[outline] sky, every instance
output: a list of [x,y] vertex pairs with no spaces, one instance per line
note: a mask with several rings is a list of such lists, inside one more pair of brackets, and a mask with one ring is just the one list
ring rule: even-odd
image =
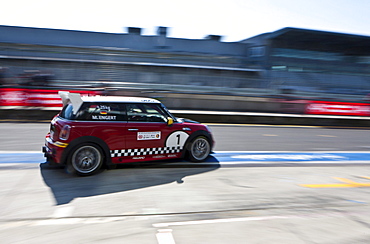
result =
[[116,33],[127,33],[127,27],[142,27],[142,35],[155,35],[158,26],[169,27],[167,36],[177,38],[202,39],[208,35],[222,35],[222,41],[229,42],[236,42],[253,36],[287,27],[293,27],[370,36],[370,0],[180,0],[55,0],[0,0],[0,25],[18,26]]

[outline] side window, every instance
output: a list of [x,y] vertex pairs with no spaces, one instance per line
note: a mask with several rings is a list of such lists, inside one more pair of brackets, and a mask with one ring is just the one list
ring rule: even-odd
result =
[[147,122],[167,122],[167,115],[166,113],[159,104],[144,104],[139,103],[135,104],[127,104],[127,111],[128,121]]
[[69,118],[71,119],[89,121],[127,121],[126,116],[126,108],[124,104],[118,103],[94,103],[90,102],[92,103],[85,103],[82,105],[80,109],[75,116],[72,116],[75,118]]

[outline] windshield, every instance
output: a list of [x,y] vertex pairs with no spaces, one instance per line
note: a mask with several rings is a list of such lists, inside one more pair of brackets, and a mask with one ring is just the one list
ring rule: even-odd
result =
[[179,123],[183,122],[178,118],[172,115],[168,109],[167,108],[167,107],[162,104],[161,105],[162,109],[175,121],[173,122],[181,122]]

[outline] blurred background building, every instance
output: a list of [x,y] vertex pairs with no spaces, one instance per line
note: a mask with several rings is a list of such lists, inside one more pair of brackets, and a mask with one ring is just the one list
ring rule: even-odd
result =
[[0,66],[5,66],[9,68],[9,75],[15,77],[25,71],[31,72],[40,70],[52,73],[59,82],[70,82],[81,85],[93,81],[125,82],[159,84],[189,85],[219,87],[260,87],[258,69],[248,69],[246,63],[246,45],[242,43],[227,43],[221,42],[221,37],[211,35],[202,40],[167,38],[167,27],[158,27],[158,36],[142,36],[140,28],[128,27],[128,34],[116,34],[32,28],[0,26]]
[[268,75],[264,77],[271,88],[276,87],[282,89],[294,91],[322,93],[341,94],[366,95],[370,90],[370,37],[302,29],[292,28],[285,28],[274,32],[264,34],[241,41],[248,46],[248,67],[261,69],[267,71]]
[[[119,34],[6,26],[0,26],[0,62],[2,82],[10,86],[20,85],[70,87],[107,87],[113,90],[136,90],[166,93],[179,98],[182,93],[185,100],[195,94],[210,95],[203,100],[216,99],[209,96],[240,96],[245,100],[249,97],[259,97],[248,101],[262,102],[266,98],[285,96],[297,99],[320,99],[340,101],[363,101],[370,92],[370,37],[365,36],[292,28],[287,28],[263,34],[237,42],[222,42],[222,36],[210,35],[201,40],[172,38],[167,35],[168,27],[158,27],[156,36],[141,35],[142,28],[128,27],[127,32]],[[224,108],[234,107],[239,110],[256,111],[270,110],[255,104],[246,107],[225,102]],[[193,107],[178,100],[177,107]],[[237,99],[223,97],[228,101]]]

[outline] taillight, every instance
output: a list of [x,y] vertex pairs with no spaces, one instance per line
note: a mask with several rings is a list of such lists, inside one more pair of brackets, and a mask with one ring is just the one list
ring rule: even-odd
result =
[[55,132],[55,126],[52,124],[50,124],[50,132]]
[[69,136],[71,128],[71,126],[67,125],[65,125],[60,132],[59,137],[62,140],[66,140],[70,137]]
[[53,138],[55,130],[55,126],[52,124],[50,124],[50,137]]

